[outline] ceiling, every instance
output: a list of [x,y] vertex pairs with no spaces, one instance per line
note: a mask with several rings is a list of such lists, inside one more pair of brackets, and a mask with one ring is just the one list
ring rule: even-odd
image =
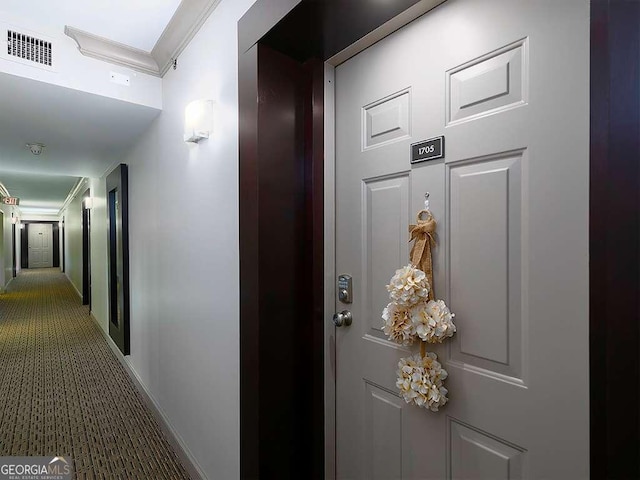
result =
[[[42,201],[41,208],[53,202],[63,203],[74,182],[68,177],[100,177],[107,169],[149,126],[160,112],[156,109],[23,78],[0,72],[0,92],[10,92],[10,95],[0,95],[0,179],[12,195],[21,197],[21,208]],[[35,157],[26,146],[27,143],[41,143],[46,146],[42,154]],[[15,192],[11,184],[4,183],[3,178],[12,178],[20,192]],[[9,173],[30,173],[36,176],[8,176]]]
[[20,198],[20,204],[19,206],[23,213],[40,214],[56,214],[62,206],[68,194],[78,181],[78,177],[44,175],[38,174],[12,173],[0,172],[0,183],[3,184],[11,195]]
[[[19,77],[0,72],[0,113],[0,181],[12,196],[20,197],[20,210],[44,213],[59,209],[79,177],[99,177],[121,156],[150,125],[161,111],[152,108]],[[182,0],[0,0],[0,10],[14,18],[32,19],[42,26],[62,32],[65,24],[145,51],[151,51],[180,4]],[[35,157],[24,144],[41,143],[47,145],[41,155]]]
[[33,0],[2,0],[0,10],[20,18],[31,18],[35,16],[39,22],[62,32],[65,24],[115,41],[150,52],[179,6],[182,0]]
[[[97,177],[101,176],[117,156],[124,152],[149,126],[159,113],[156,109],[6,74],[0,72],[0,92],[10,92],[10,95],[0,95],[0,172],[11,171]],[[41,155],[33,156],[25,143],[44,143],[46,147]]]

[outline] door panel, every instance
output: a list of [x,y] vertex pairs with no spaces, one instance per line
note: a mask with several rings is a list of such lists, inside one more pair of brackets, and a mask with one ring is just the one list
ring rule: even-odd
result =
[[515,480],[523,478],[523,465],[526,455],[525,451],[480,431],[469,427],[449,418],[450,454],[449,477],[455,479]]
[[366,408],[366,424],[368,428],[367,441],[367,457],[366,464],[369,468],[366,478],[385,480],[401,478],[402,474],[402,420],[403,402],[395,395],[370,384],[366,384],[367,403]]
[[525,226],[522,213],[522,172],[523,151],[500,156],[449,164],[447,170],[449,181],[448,219],[444,224],[449,240],[449,288],[452,305],[456,305],[456,321],[458,332],[451,341],[451,360],[508,376],[521,380],[522,348],[522,298],[525,293],[521,288],[521,256],[525,254],[521,242],[522,230]]
[[406,226],[409,219],[409,173],[389,178],[366,179],[363,183],[364,221],[363,225],[364,265],[365,272],[363,278],[364,306],[364,318],[370,320],[368,334],[382,339],[386,338],[376,317],[388,303],[385,285],[388,279],[390,269],[394,271],[397,264],[407,257],[409,251],[406,240]]
[[363,122],[364,126],[363,147],[364,150],[380,146],[400,139],[407,138],[410,134],[410,106],[411,102],[410,93],[410,89],[406,89],[385,98],[378,100],[368,105],[363,108]]
[[[351,310],[354,324],[336,329],[336,433],[337,477],[347,479],[390,478],[421,479],[464,478],[587,478],[589,465],[588,427],[588,81],[589,10],[587,0],[511,2],[507,0],[450,0],[336,68],[336,273],[353,276],[353,304],[344,304],[336,297],[335,311]],[[408,263],[408,225],[423,206],[425,191],[430,193],[431,210],[438,222],[434,260],[435,291],[453,310],[459,333],[444,345],[430,346],[448,371],[449,403],[438,413],[407,405],[398,395],[395,383],[398,360],[418,351],[418,345],[402,347],[388,341],[381,330],[381,311],[389,301],[385,286],[396,269]],[[441,135],[446,137],[445,159],[410,165],[410,144]]]
[[528,96],[527,87],[528,69],[526,49],[526,38],[455,68],[446,73],[446,87],[447,125],[465,120],[471,120],[485,115],[492,114],[526,104]]

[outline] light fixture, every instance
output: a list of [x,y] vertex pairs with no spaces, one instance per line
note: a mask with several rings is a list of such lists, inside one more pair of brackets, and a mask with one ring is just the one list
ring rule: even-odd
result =
[[88,210],[92,209],[93,205],[93,198],[91,197],[85,197],[83,200],[84,204],[84,208]]
[[20,229],[24,229],[25,228],[25,224],[21,223],[18,225],[20,225]]
[[37,156],[40,155],[45,147],[45,145],[40,143],[27,143],[26,146],[30,150],[32,154]]
[[11,223],[15,225],[18,221],[18,217],[16,216],[12,216],[11,219]]
[[194,101],[188,104],[185,110],[184,138],[184,142],[197,143],[201,140],[208,138],[213,128],[213,100],[204,100]]

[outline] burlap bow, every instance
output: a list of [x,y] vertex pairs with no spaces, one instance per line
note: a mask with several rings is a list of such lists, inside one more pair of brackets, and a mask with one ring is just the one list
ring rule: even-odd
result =
[[[435,299],[434,292],[432,257],[431,247],[435,245],[435,233],[437,224],[430,212],[426,210],[423,210],[417,214],[417,224],[409,226],[410,242],[414,241],[410,254],[411,261],[414,266],[425,272],[430,286],[429,290],[428,299],[431,300]],[[424,215],[427,219],[421,219]]]

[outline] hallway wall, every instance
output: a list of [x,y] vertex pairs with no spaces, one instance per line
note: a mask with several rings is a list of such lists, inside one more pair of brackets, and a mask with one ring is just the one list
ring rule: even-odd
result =
[[58,215],[40,214],[31,214],[27,213],[22,215],[22,221],[59,221],[59,219]]
[[[12,213],[19,216],[18,211],[15,207],[0,204],[0,210],[2,214],[0,217],[2,224],[0,230],[1,234],[0,243],[0,291],[1,293],[12,279],[13,275],[12,228],[12,223],[11,219]],[[19,260],[20,256],[19,228],[16,232],[17,239],[16,248],[16,255]]]
[[87,188],[83,187],[82,191],[75,197],[62,214],[65,216],[65,261],[66,265],[65,272],[77,291],[81,297],[82,291],[82,282],[83,278],[82,265],[82,194]]
[[[237,22],[255,0],[223,0],[178,59],[178,68],[167,73],[163,80],[163,112],[121,161],[129,165],[131,311],[131,354],[126,359],[206,478],[239,478],[239,355],[238,194]],[[108,327],[107,308],[105,180],[108,171],[102,178],[91,182],[94,207],[92,214],[92,267],[94,315],[105,331]],[[212,136],[198,145],[183,142],[184,109],[189,102],[202,98],[215,101],[215,124]]]
[[107,223],[106,200],[106,183],[105,178],[89,179],[89,186],[93,204],[90,215],[91,228],[90,232],[91,258],[91,295],[92,313],[105,332],[108,332],[108,298],[107,291],[108,269],[107,234],[106,227]]

